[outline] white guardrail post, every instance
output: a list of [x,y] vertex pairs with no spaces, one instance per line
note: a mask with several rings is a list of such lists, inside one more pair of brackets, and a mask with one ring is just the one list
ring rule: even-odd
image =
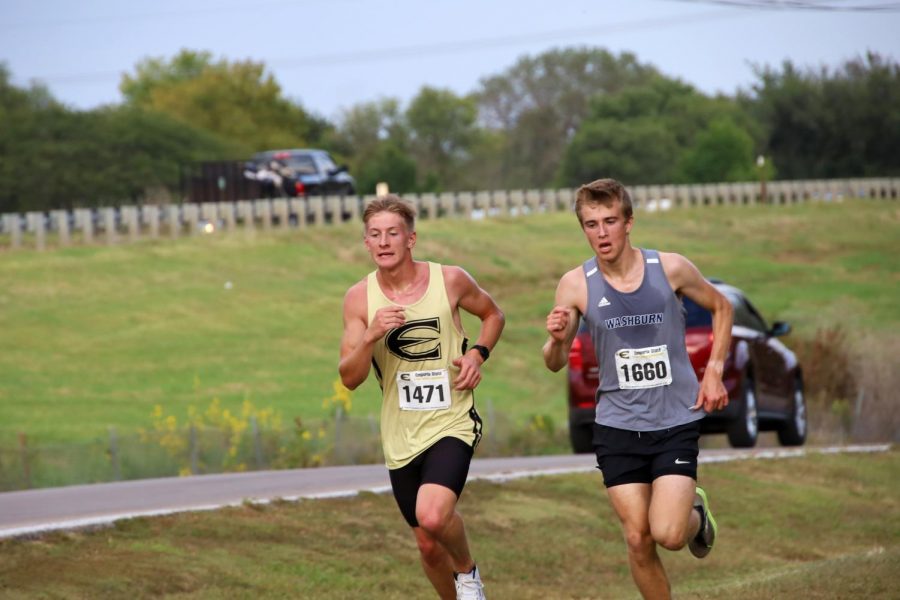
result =
[[425,208],[426,218],[430,220],[439,218],[439,207],[436,195],[432,193],[424,193],[419,196],[419,200],[424,207]]
[[325,210],[324,199],[320,195],[315,197],[311,197],[308,201],[313,215],[313,224],[318,227],[325,225]]
[[289,206],[290,212],[296,216],[296,226],[299,228],[305,228],[307,225],[307,205],[305,199],[301,198],[291,198],[289,201]]
[[148,232],[151,239],[155,240],[159,238],[160,212],[160,207],[156,205],[147,205],[143,207],[142,216],[143,222],[148,228]]
[[178,238],[181,232],[182,225],[181,220],[181,208],[177,205],[173,204],[168,206],[167,215],[169,234],[172,239]]
[[46,247],[46,224],[44,212],[33,211],[26,213],[27,227],[28,231],[35,235],[35,246],[37,250],[44,250]]
[[51,212],[51,228],[56,230],[58,235],[59,243],[61,247],[66,247],[71,245],[69,219],[69,212],[64,210],[55,210]]
[[474,200],[474,195],[470,192],[459,192],[457,195],[457,200],[460,207],[460,212],[464,218],[470,220],[473,218]]
[[19,213],[12,213],[10,214],[4,214],[2,218],[3,232],[10,236],[10,248],[17,249],[21,247],[21,219]]

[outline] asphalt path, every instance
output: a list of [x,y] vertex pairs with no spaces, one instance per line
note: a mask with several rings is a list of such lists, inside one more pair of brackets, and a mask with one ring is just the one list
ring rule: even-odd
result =
[[[33,535],[48,531],[106,525],[122,519],[170,514],[179,512],[211,510],[247,502],[264,503],[279,499],[289,501],[304,499],[350,496],[366,491],[381,493],[390,491],[388,474],[383,464],[192,476],[177,478],[160,478],[0,493],[0,538]],[[592,454],[474,459],[470,469],[469,478],[502,481],[524,477],[594,471],[597,465]],[[877,452],[889,450],[890,444],[814,448],[724,449],[701,450],[699,460],[700,464],[747,459],[766,459],[797,456],[814,453],[857,452]]]

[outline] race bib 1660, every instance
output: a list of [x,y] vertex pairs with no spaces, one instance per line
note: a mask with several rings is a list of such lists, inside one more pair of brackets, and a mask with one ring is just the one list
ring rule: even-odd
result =
[[672,378],[670,364],[666,345],[635,349],[623,349],[615,351],[615,362],[620,389],[637,389],[650,388],[672,384]]

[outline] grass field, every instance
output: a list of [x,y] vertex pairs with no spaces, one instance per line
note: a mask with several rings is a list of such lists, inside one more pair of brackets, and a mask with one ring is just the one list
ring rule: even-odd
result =
[[[17,433],[25,432],[33,443],[67,443],[103,438],[111,425],[123,435],[149,425],[155,405],[182,419],[191,406],[203,411],[215,399],[235,413],[244,401],[280,412],[286,420],[319,416],[336,378],[343,292],[372,269],[357,224],[277,233],[238,234],[104,247],[82,247],[45,251],[0,252],[0,446],[14,446]],[[638,215],[632,235],[634,244],[685,253],[707,274],[743,287],[767,318],[792,321],[797,336],[810,336],[820,327],[840,325],[856,340],[885,340],[895,338],[900,322],[900,206],[885,200],[783,207],[715,207]],[[590,254],[572,214],[552,214],[469,222],[455,220],[421,221],[417,258],[462,264],[494,295],[507,315],[507,328],[476,395],[480,408],[521,422],[541,414],[560,428],[565,424],[564,374],[547,372],[540,358],[544,322],[560,275]],[[354,395],[352,412],[361,416],[379,414],[377,387],[371,379]]]
[[[0,540],[0,597],[11,600],[38,598],[300,598],[347,599],[432,598],[431,588],[420,571],[415,544],[390,494],[364,494],[354,498],[254,505],[216,511],[125,521],[104,530],[47,534],[33,540]],[[700,479],[707,489],[721,531],[712,555],[700,562],[686,552],[661,552],[678,599],[769,600],[773,598],[834,599],[862,598],[873,600],[897,598],[896,575],[900,553],[900,451],[871,454],[814,455],[800,458],[701,465]],[[496,599],[629,599],[638,597],[629,575],[623,542],[597,473],[530,478],[504,483],[470,482],[460,501],[471,543],[485,580],[488,597]]]

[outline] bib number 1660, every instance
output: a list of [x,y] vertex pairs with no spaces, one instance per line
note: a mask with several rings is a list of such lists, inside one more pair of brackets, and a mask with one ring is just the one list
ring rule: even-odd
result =
[[614,353],[617,373],[620,389],[639,389],[656,387],[672,383],[671,369],[666,345],[636,349],[628,348],[619,350]]
[[621,366],[622,376],[626,381],[640,382],[645,381],[651,382],[657,379],[665,379],[668,374],[668,369],[665,362],[658,361],[653,363],[647,362],[640,364],[636,363],[629,365],[624,364]]

